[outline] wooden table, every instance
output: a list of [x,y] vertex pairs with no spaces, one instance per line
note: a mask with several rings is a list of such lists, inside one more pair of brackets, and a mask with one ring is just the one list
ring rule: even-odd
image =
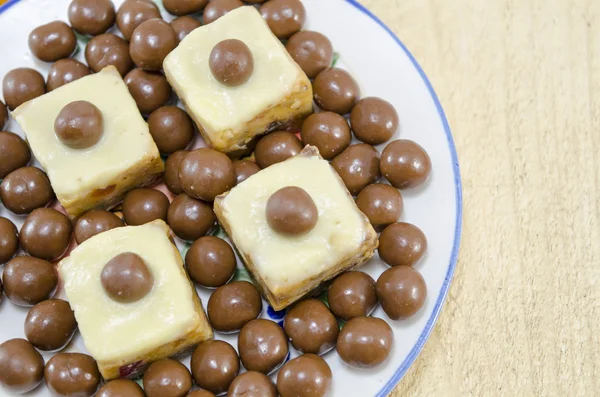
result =
[[600,396],[600,0],[361,0],[396,32],[421,64],[431,80],[447,113],[458,149],[464,185],[464,227],[459,263],[449,297],[434,331],[423,351],[392,396]]

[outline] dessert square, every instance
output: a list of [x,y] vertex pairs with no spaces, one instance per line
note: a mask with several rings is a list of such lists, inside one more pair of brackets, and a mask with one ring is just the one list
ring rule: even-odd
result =
[[[97,235],[87,240],[72,251],[59,265],[59,272],[64,284],[65,293],[75,314],[85,346],[98,363],[101,374],[107,380],[119,377],[130,377],[140,373],[148,363],[176,354],[212,337],[213,333],[196,292],[185,271],[180,253],[170,240],[169,228],[161,219],[144,225],[116,228]],[[118,255],[131,252],[142,258],[153,277],[153,282],[150,291],[138,300],[130,303],[121,303],[110,296],[101,280],[105,265]]]
[[[279,40],[273,34],[255,7],[246,6],[235,9],[214,22],[193,30],[165,59],[163,66],[168,80],[183,102],[189,114],[193,118],[206,142],[212,148],[227,153],[243,153],[255,137],[270,131],[299,123],[312,112],[312,87],[306,75],[294,61]],[[229,87],[221,83],[213,76],[209,64],[210,54],[215,45],[226,39],[237,39],[243,41],[251,51],[254,61],[254,70],[249,80],[236,87]]]
[[[161,158],[147,126],[117,69],[111,66],[97,73],[79,79],[23,104],[12,113],[14,117],[23,130],[35,156],[47,173],[59,201],[71,217],[75,217],[93,208],[108,208],[118,203],[126,192],[137,186],[151,184],[159,178],[164,168]],[[54,127],[55,120],[65,105],[75,101],[87,101],[96,106],[102,113],[104,127],[99,141],[87,149],[74,149],[64,144],[56,135]]]
[[[326,160],[322,159],[315,147],[307,146],[299,155],[260,171],[243,182],[229,192],[217,197],[214,203],[215,213],[238,250],[248,270],[259,285],[265,297],[274,309],[281,310],[316,288],[322,283],[347,270],[358,267],[371,258],[378,245],[377,235],[364,214],[359,210],[340,177]],[[318,219],[314,228],[305,234],[290,236],[278,233],[270,227],[266,215],[266,204],[271,195],[281,188],[295,186],[304,189],[315,203],[318,213]]]

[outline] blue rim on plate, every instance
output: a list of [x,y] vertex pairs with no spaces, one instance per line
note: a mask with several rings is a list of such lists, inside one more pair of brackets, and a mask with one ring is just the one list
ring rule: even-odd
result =
[[[428,90],[443,125],[451,155],[454,175],[456,199],[456,212],[455,235],[448,270],[443,283],[432,313],[425,327],[418,340],[400,366],[393,375],[376,395],[378,397],[383,397],[392,392],[394,388],[417,358],[435,325],[447,296],[452,278],[456,267],[462,228],[462,188],[458,158],[455,145],[448,122],[440,102],[430,82],[422,68],[412,54],[394,32],[369,10],[355,0],[344,0],[370,18],[389,34],[400,47],[410,60],[422,79]],[[2,13],[21,0],[9,0],[4,4],[0,6],[0,14]]]

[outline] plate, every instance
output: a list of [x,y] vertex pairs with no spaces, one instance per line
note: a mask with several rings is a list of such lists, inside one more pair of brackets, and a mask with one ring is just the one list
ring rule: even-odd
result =
[[[339,58],[336,66],[347,69],[359,83],[362,96],[379,96],[391,102],[398,111],[401,125],[395,139],[401,138],[414,140],[426,149],[432,160],[432,174],[425,184],[415,189],[403,191],[405,208],[402,220],[415,224],[423,230],[428,240],[428,251],[425,257],[417,266],[427,283],[428,295],[424,306],[416,316],[404,321],[389,321],[379,306],[372,315],[387,319],[394,331],[394,347],[389,359],[382,366],[369,370],[358,370],[345,365],[334,350],[325,355],[334,375],[332,396],[383,396],[391,392],[416,358],[433,328],[445,300],[456,264],[460,237],[462,204],[460,175],[457,157],[449,126],[439,101],[430,83],[417,62],[400,40],[376,17],[354,0],[303,0],[307,11],[307,22],[304,29],[319,31],[329,37]],[[0,67],[0,76],[4,76],[11,69],[24,66],[33,67],[46,75],[50,65],[33,58],[28,50],[27,39],[29,32],[37,26],[55,19],[67,20],[67,7],[70,0],[10,0],[0,8],[0,37],[4,38],[0,47],[3,57]],[[5,298],[0,304],[0,341],[23,336],[23,323],[28,309],[17,307]],[[387,268],[376,256],[363,269],[375,278]],[[272,311],[265,302],[262,316],[281,323],[284,313]],[[25,218],[15,216],[0,206],[0,215],[12,219],[19,228]],[[69,351],[86,351],[78,334],[68,347]],[[41,386],[29,395],[36,396],[50,396],[45,387]],[[205,306],[210,294],[209,290],[197,289]],[[216,334],[217,338],[226,340],[236,347],[236,337]],[[24,135],[12,119],[6,129]],[[83,48],[85,44],[80,37],[78,59],[83,61]],[[235,277],[246,279],[247,275],[241,267]],[[164,19],[172,19],[161,6]],[[178,245],[184,252],[187,247],[179,240]],[[291,357],[298,354],[291,348]],[[123,1],[116,0],[117,6]]]

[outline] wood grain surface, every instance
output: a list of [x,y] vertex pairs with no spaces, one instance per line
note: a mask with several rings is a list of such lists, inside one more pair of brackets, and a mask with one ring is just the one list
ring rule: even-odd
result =
[[457,146],[464,185],[464,224],[459,263],[448,299],[434,332],[417,360],[391,396],[600,396],[600,0],[361,0],[402,39],[426,71],[446,110]]

